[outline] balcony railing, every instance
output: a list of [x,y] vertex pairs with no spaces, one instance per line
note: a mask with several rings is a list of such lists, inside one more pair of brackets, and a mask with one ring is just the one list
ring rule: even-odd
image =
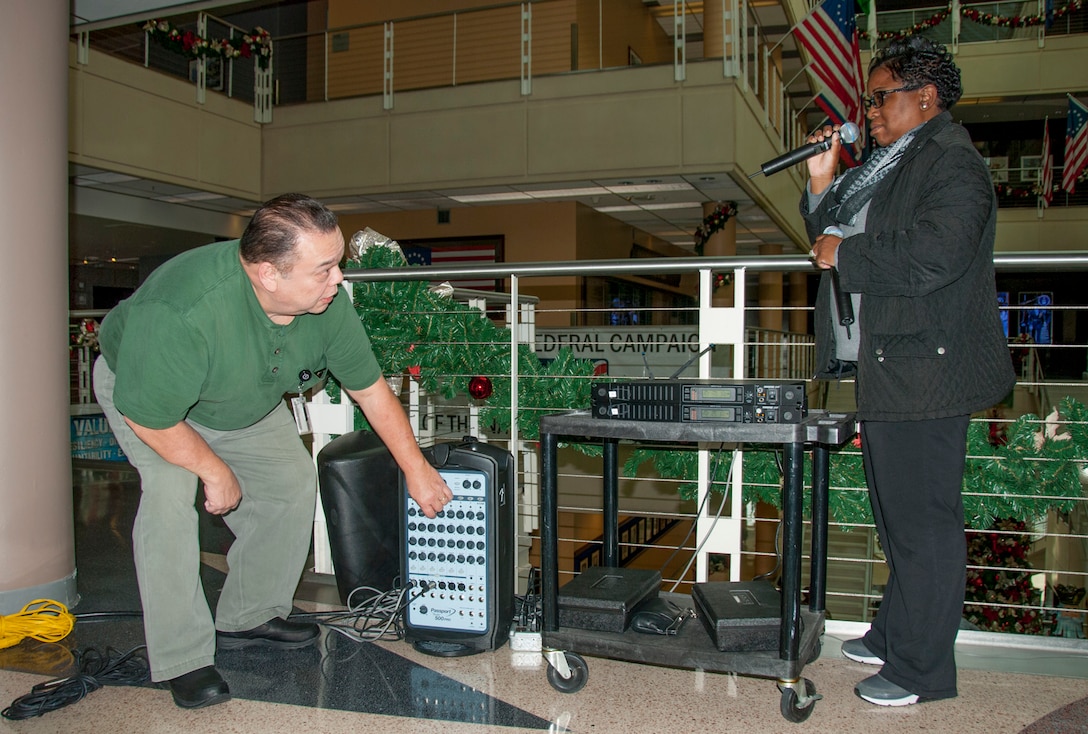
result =
[[[1048,350],[1072,350],[1087,369],[1088,343],[1041,344],[1015,338],[1009,346],[1020,353],[1021,381],[1011,403],[975,417],[971,434],[982,439],[968,455],[968,476],[977,478],[965,489],[970,543],[980,551],[968,562],[971,578],[998,588],[984,598],[970,597],[966,616],[982,629],[1045,634],[1084,628],[1084,608],[1062,605],[1060,594],[1088,585],[1088,497],[1085,493],[1088,444],[1061,459],[1043,451],[1030,457],[1039,480],[999,498],[974,485],[994,461],[1015,468],[1014,451],[999,449],[1001,435],[1033,430],[1060,448],[1064,434],[1082,435],[1082,422],[1061,414],[1042,420],[1063,397],[1082,404],[1088,397],[1085,379],[1047,380],[1038,368]],[[704,295],[694,310],[699,349],[714,342],[727,346],[724,365],[707,354],[697,360],[700,374],[768,379],[782,361],[759,357],[765,335],[743,327],[759,310],[745,307],[745,275],[765,271],[785,272],[812,268],[802,257],[781,256],[747,260],[739,258],[663,260],[643,264],[625,261],[585,261],[566,263],[499,264],[470,268],[425,268],[348,271],[351,283],[386,284],[450,280],[471,274],[505,279],[515,303],[534,278],[567,275],[635,275],[651,267],[656,273],[698,271]],[[723,574],[722,559],[739,552],[746,573],[775,562],[773,513],[755,509],[778,494],[775,459],[751,446],[745,452],[744,485],[733,488],[744,500],[737,548],[708,547],[698,505],[705,500],[713,517],[724,501],[724,516],[730,516],[730,501],[719,494],[727,485],[721,477],[711,478],[707,487],[693,487],[695,477],[668,469],[686,458],[672,455],[655,465],[625,446],[620,453],[628,468],[621,482],[621,515],[662,525],[662,518],[693,530],[666,577],[675,586],[697,580],[692,560],[701,553],[711,573]],[[535,562],[535,533],[539,499],[535,436],[523,429],[543,413],[589,407],[581,402],[541,408],[526,399],[536,374],[474,375],[468,371],[439,376],[442,383],[464,383],[474,376],[522,383],[497,410],[511,413],[508,429],[493,429],[478,400],[424,391],[412,377],[405,377],[407,410],[420,414],[463,413],[482,439],[507,447],[516,460],[519,489],[518,523],[519,563],[522,580]],[[828,606],[838,619],[869,621],[881,591],[883,564],[871,522],[860,518],[853,511],[867,512],[864,480],[843,484],[843,477],[859,477],[860,454],[849,445],[833,454],[831,545]],[[560,473],[561,573],[576,572],[574,557],[597,537],[600,508],[595,465],[568,449]],[[507,308],[491,344],[472,341],[473,355],[484,365],[488,349],[512,353],[541,342],[544,329],[534,324],[534,305],[524,303],[518,308]],[[1003,256],[996,258],[997,267],[1016,271],[1088,269],[1088,256]],[[640,544],[636,535],[622,542],[623,552],[640,564],[654,564],[676,554],[680,531]],[[710,285],[716,271],[733,271],[739,301],[728,307],[709,306]],[[812,409],[852,410],[852,384],[813,393]],[[1043,311],[1074,316],[1085,307],[1044,304]],[[600,379],[587,372],[566,377],[551,375],[552,384]],[[1022,313],[1038,303],[1004,309],[1016,330]],[[444,315],[429,308],[424,314],[402,316],[432,323]],[[1016,560],[983,550],[993,547],[1015,547]],[[810,338],[784,346],[787,351],[812,349]],[[459,439],[461,424],[447,437],[432,432],[427,440]],[[722,322],[733,322],[734,343],[721,331]],[[451,302],[449,318],[462,319],[463,307]],[[391,348],[406,353],[414,344],[398,344]],[[1080,476],[1080,484],[1070,484],[1068,471]],[[604,332],[632,327],[599,327]],[[443,348],[466,347],[450,341]]]
[[[676,82],[685,79],[688,62],[722,60],[722,77],[733,79],[763,112],[768,128],[780,139],[783,151],[797,146],[805,134],[802,114],[792,110],[787,84],[767,52],[775,47],[748,1],[733,0],[720,6],[721,41],[709,45],[705,31],[713,3],[666,2],[648,11],[653,19],[652,32],[631,42],[630,24],[605,12],[588,21],[573,15],[571,0],[534,0],[309,32],[282,33],[273,38],[274,60],[269,71],[259,69],[253,57],[223,59],[179,53],[155,43],[139,24],[81,35],[80,42],[164,72],[192,80],[199,100],[207,93],[220,93],[255,104],[255,120],[270,121],[273,106],[381,95],[385,109],[394,109],[396,92],[466,85],[486,81],[519,80],[522,95],[531,95],[533,79],[547,76],[671,64]],[[993,42],[1030,36],[1045,45],[1045,37],[1086,32],[1087,8],[1057,3],[1049,9],[1039,0],[1037,11],[1033,3],[964,4],[878,13],[879,34],[921,33],[946,44]],[[1000,207],[1021,208],[1039,206],[1038,167],[1013,161],[1016,168],[994,178]],[[181,34],[192,33],[211,41],[234,39],[247,31],[206,13],[173,17],[169,24]],[[1075,194],[1056,191],[1051,207],[1088,204],[1088,185]],[[867,17],[858,16],[859,28],[867,28]],[[1036,22],[1050,12],[1050,22]]]
[[[548,393],[564,393],[562,382],[602,380],[590,372],[542,377],[513,368],[508,374],[487,373],[488,355],[543,348],[554,331],[537,325],[538,299],[522,294],[539,277],[699,272],[700,296],[689,326],[653,327],[654,313],[647,315],[657,343],[683,345],[678,356],[667,348],[647,351],[644,364],[660,378],[672,374],[677,361],[697,357],[682,375],[803,380],[810,386],[810,409],[853,410],[853,384],[810,384],[812,337],[746,326],[766,310],[747,306],[746,275],[765,272],[811,271],[811,263],[797,256],[777,256],[754,259],[716,258],[486,265],[456,268],[396,268],[347,272],[352,288],[390,287],[394,305],[398,289],[473,275],[505,280],[510,293],[455,292],[444,308],[394,314],[397,321],[442,332],[441,323],[487,323],[490,340],[449,339],[437,351],[470,350],[473,368],[436,375],[439,387],[428,392],[407,368],[390,371],[390,383],[400,391],[423,446],[469,434],[509,449],[517,466],[517,537],[521,580],[536,561],[539,462],[532,434],[526,431],[543,413],[588,407],[578,400],[541,407],[531,401],[534,380],[546,379]],[[1013,461],[985,439],[1028,429],[1055,447],[1073,446],[1074,453],[1057,459],[1043,451],[1028,457],[1039,480],[996,496],[965,483],[969,541],[975,549],[1012,548],[1009,559],[988,551],[977,553],[969,563],[970,576],[993,588],[988,600],[971,602],[964,614],[982,629],[1001,630],[1011,619],[1024,620],[1016,631],[1039,634],[1084,632],[1084,606],[1063,605],[1060,595],[1088,585],[1088,447],[1063,435],[1083,435],[1083,425],[1062,415],[1044,418],[1064,398],[1088,403],[1088,342],[1069,342],[1055,325],[1059,316],[1071,324],[1088,306],[1018,301],[1003,308],[1013,333],[1031,336],[1009,340],[1021,378],[1011,403],[975,417],[971,430],[984,438],[968,455],[968,477],[976,476],[990,464]],[[630,533],[621,543],[623,556],[648,569],[667,562],[663,575],[673,586],[696,581],[700,554],[709,578],[727,578],[730,554],[739,552],[744,575],[775,566],[775,513],[762,501],[777,497],[779,477],[774,456],[751,446],[744,453],[743,483],[732,490],[742,499],[737,547],[706,547],[699,505],[704,500],[712,517],[721,509],[725,518],[732,517],[732,496],[722,498],[728,481],[716,472],[705,488],[696,487],[696,477],[668,468],[688,461],[684,454],[669,450],[657,464],[624,445],[620,453],[628,468],[621,480],[621,512],[633,527],[662,528],[661,533]],[[831,525],[828,606],[837,620],[870,621],[885,569],[871,522],[857,516],[867,505],[859,451],[848,445],[833,453]],[[599,464],[565,448],[560,472],[561,573],[574,574],[577,553],[589,554],[599,533]],[[96,426],[88,373],[94,352],[93,333],[101,312],[72,312],[73,424]],[[321,392],[311,402],[314,455],[331,436],[359,428],[357,412]],[[995,259],[998,269],[1018,272],[1088,270],[1088,255],[1002,255]],[[493,406],[445,386],[466,384],[473,377],[514,384],[506,399]],[[714,273],[732,272],[736,300],[728,307],[712,305]],[[1047,379],[1042,364],[1054,364],[1056,351],[1082,367],[1081,375]],[[423,354],[429,345],[414,342],[383,344],[380,325],[371,330],[375,345],[397,355]],[[332,572],[320,512],[315,527],[316,571]],[[601,326],[601,334],[619,333],[618,344],[647,326]],[[498,430],[486,410],[509,414],[508,428]],[[989,508],[996,514],[980,523],[971,516]],[[1059,481],[1062,472],[1074,472],[1081,484]],[[698,356],[712,342],[725,348]],[[110,453],[96,445],[95,459]],[[417,374],[428,377],[426,363]]]

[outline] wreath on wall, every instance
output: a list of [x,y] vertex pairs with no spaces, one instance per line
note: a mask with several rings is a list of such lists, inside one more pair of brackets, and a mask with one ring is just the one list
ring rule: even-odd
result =
[[737,214],[737,202],[731,202],[719,203],[715,209],[703,219],[701,225],[695,230],[695,245],[694,250],[696,254],[703,255],[705,244],[712,235],[724,228],[729,219]]

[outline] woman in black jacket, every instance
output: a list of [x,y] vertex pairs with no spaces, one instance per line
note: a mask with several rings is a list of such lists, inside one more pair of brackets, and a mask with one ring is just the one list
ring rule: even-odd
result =
[[[992,263],[997,207],[988,169],[963,128],[953,122],[948,109],[961,97],[960,73],[946,49],[919,36],[897,41],[873,57],[865,98],[870,135],[878,146],[863,165],[835,178],[840,146],[838,132],[828,125],[810,138],[812,142],[831,137],[831,149],[809,160],[810,183],[801,203],[816,266],[826,271],[817,298],[816,329],[819,378],[856,374],[857,403],[867,481],[876,526],[889,568],[889,580],[869,633],[843,644],[843,654],[854,660],[883,666],[879,673],[858,683],[857,695],[878,705],[902,706],[924,700],[956,696],[954,644],[962,613],[966,558],[961,492],[969,415],[995,405],[1012,389],[1015,378],[998,311]],[[842,292],[851,297],[856,323],[843,327],[831,290],[830,268],[837,270]]]

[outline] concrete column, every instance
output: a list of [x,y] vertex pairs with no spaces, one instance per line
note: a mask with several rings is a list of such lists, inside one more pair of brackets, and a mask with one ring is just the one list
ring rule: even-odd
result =
[[[784,330],[782,309],[784,294],[784,281],[782,272],[767,272],[759,273],[758,288],[758,322],[761,329],[779,332]],[[760,354],[758,362],[761,368],[760,373],[753,376],[774,379],[785,377],[780,368],[784,354],[781,344],[775,342],[777,335],[764,333],[760,340]],[[782,246],[775,244],[763,244],[759,247],[761,256],[782,254]]]
[[808,312],[805,310],[808,304],[808,273],[794,271],[788,274],[789,292],[789,304],[791,308],[788,318],[788,328],[790,332],[802,334],[810,333],[809,326]]
[[703,14],[703,49],[705,58],[719,58],[724,55],[722,6],[724,0],[708,0],[704,3]]
[[44,597],[72,606],[76,601],[69,406],[67,245],[68,241],[67,151],[68,147],[68,4],[35,0],[8,0],[4,5],[5,35],[0,47],[0,89],[4,90],[4,113],[0,118],[0,222],[4,223],[0,249],[4,264],[0,271],[0,349],[0,382],[3,408],[0,412],[0,464],[3,468],[0,503],[0,614],[17,613],[27,602]]
[[[783,330],[783,317],[784,281],[782,272],[772,271],[766,271],[759,274],[758,302],[760,307],[759,318],[759,327],[779,331]],[[780,255],[784,251],[780,244],[760,244],[760,256]]]

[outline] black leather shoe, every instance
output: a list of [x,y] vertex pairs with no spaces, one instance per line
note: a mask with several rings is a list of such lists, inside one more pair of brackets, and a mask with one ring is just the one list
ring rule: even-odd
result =
[[314,623],[295,623],[279,618],[273,618],[267,622],[250,630],[235,632],[217,632],[218,647],[222,649],[230,649],[255,646],[263,646],[281,649],[298,649],[312,644],[319,637],[319,627]]
[[227,684],[214,667],[207,666],[176,677],[168,681],[168,686],[171,691],[175,704],[180,707],[190,709],[203,707],[223,702],[231,698]]

